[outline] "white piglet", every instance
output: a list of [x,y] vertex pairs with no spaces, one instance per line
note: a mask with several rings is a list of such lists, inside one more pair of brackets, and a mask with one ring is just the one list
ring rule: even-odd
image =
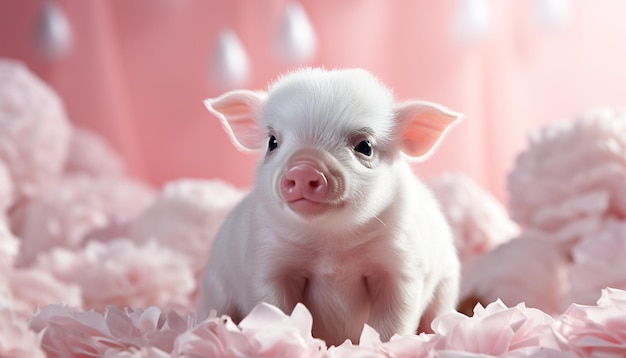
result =
[[331,344],[340,344],[347,338],[357,343],[365,322],[377,330],[386,341],[394,334],[415,334],[418,328],[427,330],[434,316],[454,309],[458,294],[459,266],[450,230],[433,196],[413,174],[407,159],[424,157],[435,147],[444,132],[458,119],[459,115],[439,105],[417,101],[394,104],[392,92],[366,71],[358,69],[341,70],[303,69],[280,78],[267,92],[234,91],[204,102],[209,111],[218,117],[233,143],[241,150],[264,150],[252,190],[227,218],[214,242],[202,281],[198,308],[200,317],[205,319],[213,309],[238,321],[262,301],[272,304],[288,313],[301,301],[313,314],[313,335]]

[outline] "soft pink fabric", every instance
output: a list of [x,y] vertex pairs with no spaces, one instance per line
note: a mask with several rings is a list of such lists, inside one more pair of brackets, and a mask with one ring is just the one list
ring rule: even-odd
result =
[[[523,147],[526,130],[556,118],[565,118],[585,108],[597,105],[624,105],[626,49],[621,35],[626,27],[620,16],[626,11],[626,4],[619,0],[596,2],[568,1],[569,14],[559,26],[538,26],[532,14],[537,1],[485,1],[488,7],[487,32],[473,41],[463,41],[454,33],[456,14],[464,1],[369,1],[325,2],[302,0],[302,4],[317,36],[318,52],[310,64],[331,67],[366,67],[392,86],[401,99],[418,98],[437,101],[467,115],[465,120],[458,126],[429,162],[419,166],[419,172],[428,175],[445,170],[462,171],[502,199],[505,194],[505,174],[512,166],[513,157]],[[240,186],[250,186],[255,157],[241,154],[231,147],[217,120],[204,111],[201,100],[222,93],[209,76],[210,60],[220,31],[230,27],[240,39],[250,61],[251,77],[246,87],[261,88],[289,67],[272,49],[286,6],[286,1],[165,1],[77,2],[57,0],[72,29],[73,43],[66,56],[53,61],[40,57],[34,45],[34,28],[42,3],[9,1],[0,3],[0,55],[22,60],[60,92],[72,121],[104,135],[128,162],[129,171],[158,185],[182,177],[219,177]]]

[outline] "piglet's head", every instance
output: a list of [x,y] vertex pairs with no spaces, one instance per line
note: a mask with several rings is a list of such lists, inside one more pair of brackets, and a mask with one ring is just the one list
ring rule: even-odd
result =
[[270,211],[310,221],[323,217],[327,220],[335,218],[345,223],[362,220],[374,216],[391,201],[397,189],[397,166],[405,164],[403,160],[424,158],[436,146],[443,134],[459,115],[439,105],[417,101],[395,104],[392,93],[368,72],[359,69],[330,71],[318,69],[307,69],[294,72],[281,78],[265,92],[238,90],[204,102],[209,111],[219,119],[234,145],[242,151],[264,151],[257,170],[254,191]]

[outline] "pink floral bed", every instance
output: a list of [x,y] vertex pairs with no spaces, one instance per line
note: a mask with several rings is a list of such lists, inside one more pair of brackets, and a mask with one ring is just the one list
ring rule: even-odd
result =
[[288,315],[269,305],[260,305],[238,324],[215,315],[204,321],[195,320],[196,283],[219,223],[245,193],[221,181],[180,179],[157,190],[125,174],[121,158],[96,134],[70,125],[58,96],[19,63],[0,59],[0,357],[103,357],[320,356],[379,357],[466,356],[622,356],[626,354],[626,290],[626,236],[626,116],[612,109],[594,110],[568,121],[557,122],[530,134],[528,149],[519,156],[508,179],[510,196],[508,212],[498,201],[462,174],[445,174],[428,182],[440,201],[455,234],[457,248],[464,267],[459,312],[438,317],[431,325],[434,333],[400,337],[382,343],[374,329],[364,326],[360,341],[330,347],[311,335],[312,318],[306,307],[299,305]]

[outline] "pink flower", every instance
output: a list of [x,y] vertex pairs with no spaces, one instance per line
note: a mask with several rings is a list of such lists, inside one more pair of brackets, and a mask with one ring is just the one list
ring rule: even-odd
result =
[[140,243],[155,239],[162,245],[185,254],[192,259],[192,264],[195,272],[200,274],[208,258],[208,254],[215,236],[226,216],[235,205],[242,199],[244,192],[236,189],[227,183],[217,180],[208,181],[200,180],[181,180],[174,182],[168,183],[154,201],[131,225],[130,236]]
[[406,336],[400,336],[396,335],[391,338],[389,342],[382,342],[379,335],[374,329],[367,325],[365,325],[359,340],[359,345],[355,345],[349,340],[336,347],[329,347],[327,356],[330,358],[349,357],[396,357],[400,358],[405,357],[417,358],[424,357],[432,357],[438,337],[431,334],[425,334]]
[[164,352],[156,348],[152,347],[143,347],[137,350],[127,351],[122,352],[112,349],[108,350],[102,354],[102,358],[171,358],[171,355]]
[[571,286],[564,299],[564,306],[574,303],[583,304],[592,304],[597,301],[602,289],[606,287],[612,287],[622,289],[626,289],[626,245],[626,221],[612,221],[608,220],[598,232],[584,236],[581,240],[572,250],[573,262],[570,269],[569,276]]
[[8,169],[0,159],[0,220],[4,220],[4,218],[15,200],[14,185],[11,178],[10,173]]
[[81,247],[86,239],[85,235],[94,229],[106,226],[114,217],[123,218],[132,218],[139,214],[148,204],[153,196],[151,189],[141,182],[123,178],[92,178],[85,176],[75,175],[65,177],[61,180],[48,186],[46,190],[25,204],[21,211],[20,217],[14,221],[16,233],[22,240],[20,264],[24,265],[33,262],[39,253],[54,247],[63,247],[76,248]]
[[482,302],[487,303],[500,299],[509,306],[524,302],[530,307],[538,308],[550,313],[556,314],[562,312],[561,300],[568,287],[567,276],[568,261],[564,250],[556,242],[533,237],[525,234],[521,237],[510,241],[500,246],[480,257],[469,271],[461,285],[461,301],[470,299],[468,303],[472,306],[476,303],[471,301],[472,296]]
[[39,79],[22,64],[12,60],[0,59],[0,161],[4,162],[15,185],[16,202],[34,196],[42,186],[62,173],[66,158],[70,135],[70,126],[61,101],[54,91]]
[[[130,228],[132,221],[131,219],[120,215],[113,215],[105,226],[95,228],[87,232],[84,236],[84,241],[93,241],[91,240],[106,242],[121,238],[126,238],[130,237]],[[132,241],[138,241],[137,239]]]
[[530,148],[517,158],[516,165],[509,177],[510,207],[514,219],[526,226],[549,231],[555,231],[572,222],[592,218],[612,217],[622,219],[626,218],[626,188],[623,184],[626,180],[626,117],[624,113],[608,109],[587,112],[570,122],[554,123],[545,127],[541,130],[530,134]]
[[590,357],[609,356],[617,357],[623,356],[626,351],[626,291],[608,288],[602,291],[602,295],[595,306],[571,305],[566,312],[557,319],[555,326],[555,330],[562,351],[571,351],[580,356]]
[[464,271],[469,268],[476,258],[498,245],[511,239],[519,234],[520,230],[517,224],[510,219],[504,207],[489,193],[481,188],[468,177],[462,174],[445,174],[427,183],[437,198],[454,234],[455,242]]
[[7,225],[4,221],[0,220],[0,282],[12,267],[19,250],[19,242],[17,238],[12,234]]
[[10,306],[10,301],[11,293],[9,276],[13,267],[14,261],[19,249],[19,242],[12,234],[4,221],[0,220],[0,309]]
[[86,308],[102,311],[109,305],[121,307],[145,307],[153,305],[164,307],[190,307],[189,296],[195,287],[195,281],[187,259],[180,254],[164,248],[154,242],[149,242],[140,246],[128,240],[119,239],[105,243],[91,240],[82,250],[74,251],[63,249],[55,249],[45,255],[40,256],[37,267],[48,271],[61,280],[68,283],[74,283],[81,287],[84,304]]
[[48,357],[115,357],[169,357],[176,337],[191,328],[195,323],[195,319],[192,315],[180,316],[173,311],[164,312],[156,307],[150,307],[145,310],[135,310],[127,309],[123,311],[113,306],[107,307],[103,315],[95,311],[77,312],[62,305],[51,305],[43,308],[31,319],[30,327],[41,335],[41,347],[46,353]]
[[122,160],[119,156],[100,135],[87,129],[73,128],[68,155],[65,167],[65,172],[73,174],[82,174],[95,177],[112,176],[122,177],[124,170],[124,166]]
[[0,308],[0,357],[21,358],[45,358],[44,352],[39,347],[39,340],[33,331],[29,330],[26,321],[16,317],[10,310],[6,309]]
[[7,278],[9,282],[9,306],[15,313],[24,317],[30,316],[37,307],[57,303],[64,303],[77,308],[82,307],[81,290],[77,285],[71,282],[63,282],[59,280],[47,271],[34,268],[16,269],[10,271]]
[[472,318],[456,312],[439,316],[432,322],[432,327],[436,335],[440,335],[436,344],[436,349],[441,356],[446,352],[452,353],[457,352],[483,354],[495,356],[511,355],[516,352],[522,355],[529,355],[545,349],[558,350],[558,345],[552,333],[552,325],[554,321],[550,316],[537,309],[527,308],[523,303],[511,308],[509,308],[498,300],[484,307],[478,304],[474,310]]
[[326,349],[324,342],[311,336],[312,317],[309,311],[301,304],[297,304],[290,316],[286,315],[276,307],[266,304],[259,304],[250,313],[237,327],[228,316],[218,318],[214,316],[208,318],[189,331],[179,336],[174,345],[173,356],[227,357],[322,357]]

